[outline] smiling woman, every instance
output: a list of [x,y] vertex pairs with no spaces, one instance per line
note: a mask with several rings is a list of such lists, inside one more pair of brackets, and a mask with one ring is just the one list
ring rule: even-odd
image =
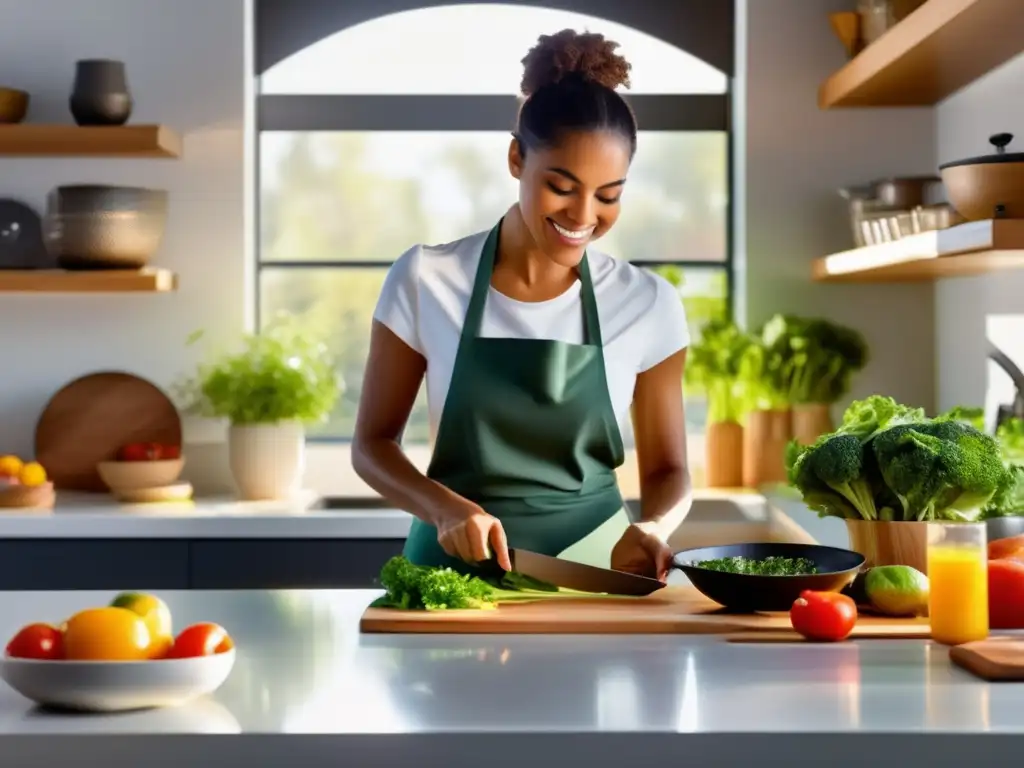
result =
[[[519,181],[508,172],[509,135],[519,106],[515,94],[523,74],[521,59],[542,33],[568,28],[598,32],[622,45],[617,52],[631,63],[629,103],[642,126],[615,225],[600,237],[600,250],[670,279],[681,298],[692,337],[706,320],[729,310],[730,296],[728,103],[733,40],[731,3],[709,10],[701,0],[636,0],[628,4],[603,4],[619,18],[608,20],[575,12],[573,0],[551,0],[552,8],[484,2],[474,4],[395,0],[387,8],[399,11],[383,17],[375,0],[294,4],[257,0],[260,153],[258,318],[269,318],[283,309],[326,332],[346,382],[346,391],[327,423],[311,433],[309,483],[320,492],[364,497],[374,491],[351,471],[348,455],[369,347],[372,316],[388,270],[413,243],[449,243],[492,226],[518,195]],[[414,403],[401,443],[416,467],[426,471],[432,451],[427,382]],[[687,432],[695,477],[700,482],[705,403],[699,398],[687,397]],[[631,421],[622,430],[625,459],[618,472],[624,496],[639,497],[639,471]],[[550,183],[569,196],[545,195],[560,202],[575,199],[572,190],[597,182],[578,174],[575,180],[556,174]],[[552,221],[570,232],[574,221],[568,217]],[[608,188],[599,197],[611,201],[618,195]]]
[[[681,379],[689,337],[684,308],[672,285],[662,277],[601,253],[592,245],[615,226],[637,142],[637,124],[632,109],[614,89],[628,83],[630,65],[603,35],[566,30],[541,37],[523,60],[523,102],[507,153],[508,173],[518,181],[518,199],[491,228],[440,246],[418,245],[406,251],[390,270],[376,307],[352,450],[353,469],[380,495],[416,515],[403,552],[413,564],[463,569],[493,556],[501,567],[511,571],[511,547],[663,579],[667,578],[672,556],[666,542],[688,512],[691,500]],[[416,467],[402,449],[401,438],[415,398],[425,378],[434,446],[426,472]],[[630,521],[615,473],[625,460],[622,435],[633,422],[640,470],[640,521]]]

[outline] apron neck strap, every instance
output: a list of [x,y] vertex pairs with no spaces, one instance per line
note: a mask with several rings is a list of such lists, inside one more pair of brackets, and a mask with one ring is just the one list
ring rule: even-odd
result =
[[[495,261],[497,256],[502,219],[489,233],[484,244],[476,274],[463,329],[463,338],[477,338],[481,329],[486,299],[489,289]],[[584,326],[584,344],[603,346],[596,300],[587,256],[585,252],[577,270],[581,283],[581,297]]]

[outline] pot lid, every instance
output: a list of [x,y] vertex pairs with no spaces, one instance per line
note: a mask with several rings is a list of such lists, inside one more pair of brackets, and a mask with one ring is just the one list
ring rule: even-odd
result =
[[1013,133],[1000,133],[991,136],[989,140],[992,145],[996,147],[996,153],[948,162],[939,166],[939,170],[959,166],[999,163],[1009,163],[1024,162],[1024,152],[1007,153],[1006,148],[1013,138]]

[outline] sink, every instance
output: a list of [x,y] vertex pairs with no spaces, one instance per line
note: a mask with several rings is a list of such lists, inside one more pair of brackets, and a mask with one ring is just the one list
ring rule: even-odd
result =
[[317,501],[311,508],[316,510],[331,511],[372,510],[390,510],[395,509],[394,505],[381,497],[324,497]]

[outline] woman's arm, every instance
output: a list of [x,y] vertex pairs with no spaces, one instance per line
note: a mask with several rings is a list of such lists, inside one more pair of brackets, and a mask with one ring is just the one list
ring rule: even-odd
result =
[[686,354],[685,348],[637,376],[632,410],[641,492],[641,526],[664,541],[675,531],[689,512],[692,502],[692,490],[688,464],[682,385]]
[[436,526],[442,511],[457,506],[469,505],[467,501],[440,484],[426,477],[407,457],[401,447],[400,441],[426,371],[426,360],[382,323],[374,320],[372,324],[370,347],[359,404],[352,449],[352,462],[355,472],[380,495],[397,506]]

